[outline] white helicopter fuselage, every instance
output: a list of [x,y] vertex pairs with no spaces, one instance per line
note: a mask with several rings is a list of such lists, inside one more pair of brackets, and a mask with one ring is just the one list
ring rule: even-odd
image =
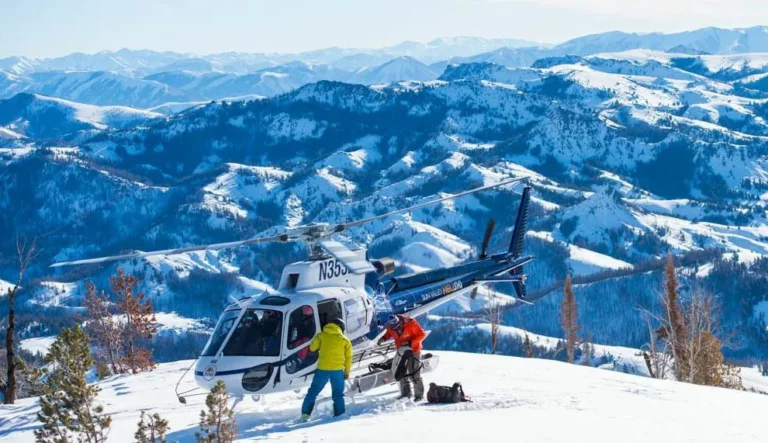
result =
[[[317,366],[317,353],[308,352],[310,342],[326,323],[335,318],[342,318],[346,325],[345,335],[352,341],[356,352],[371,346],[380,326],[376,324],[376,300],[372,291],[365,288],[365,275],[354,275],[334,257],[317,260],[294,263],[285,268],[277,291],[244,298],[227,306],[195,367],[195,380],[202,389],[210,390],[218,380],[223,380],[229,393],[235,395],[258,395],[302,388],[309,383]],[[354,251],[364,258],[365,250]]]

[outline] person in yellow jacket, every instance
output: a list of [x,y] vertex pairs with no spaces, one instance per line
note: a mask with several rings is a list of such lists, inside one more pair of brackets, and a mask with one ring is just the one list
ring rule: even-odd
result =
[[336,319],[324,326],[322,331],[314,337],[310,345],[310,352],[319,352],[318,367],[314,374],[311,385],[302,405],[302,421],[307,421],[311,415],[317,397],[327,383],[331,383],[334,412],[334,416],[339,416],[345,412],[344,396],[345,380],[348,379],[352,364],[352,346],[350,340],[344,335],[345,325],[343,319]]

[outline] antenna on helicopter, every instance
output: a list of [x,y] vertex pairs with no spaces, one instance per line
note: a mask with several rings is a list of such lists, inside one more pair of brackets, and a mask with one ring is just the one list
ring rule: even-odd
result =
[[310,258],[320,258],[325,252],[339,261],[351,272],[357,275],[375,271],[375,269],[364,257],[360,257],[339,242],[329,238],[355,227],[384,218],[404,213],[442,202],[482,191],[520,182],[527,177],[520,177],[473,189],[386,213],[354,221],[332,225],[325,223],[312,223],[292,228],[278,235],[266,237],[258,237],[245,240],[147,252],[139,251],[112,256],[55,263],[50,267],[58,267],[100,263],[162,255],[171,255],[189,252],[228,249],[242,246],[274,242],[304,242],[310,244]]

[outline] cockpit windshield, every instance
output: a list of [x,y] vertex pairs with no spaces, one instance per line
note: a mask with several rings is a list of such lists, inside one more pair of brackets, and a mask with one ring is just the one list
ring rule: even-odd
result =
[[237,310],[226,311],[222,316],[213,334],[209,344],[203,352],[203,356],[215,356],[228,336],[233,327],[235,328],[230,338],[224,346],[223,355],[228,356],[278,356],[280,352],[283,313],[275,310],[248,309],[238,323],[241,311]]
[[214,356],[220,348],[226,338],[231,330],[240,314],[241,310],[231,310],[225,312],[220,319],[208,345],[203,352],[202,356]]
[[275,310],[248,309],[238,324],[224,348],[223,356],[278,356],[280,352],[283,313]]

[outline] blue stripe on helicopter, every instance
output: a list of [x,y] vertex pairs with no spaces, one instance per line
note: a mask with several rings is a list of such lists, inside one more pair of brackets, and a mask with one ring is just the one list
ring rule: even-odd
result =
[[458,277],[422,287],[413,288],[391,294],[388,296],[394,314],[400,314],[416,307],[441,298],[450,294],[458,291],[471,284],[474,279],[474,274],[467,274]]
[[[223,371],[217,371],[214,375],[214,376],[218,376],[233,375],[238,374],[245,373],[251,369],[252,369],[252,367],[248,367],[248,368],[239,369],[235,370]],[[195,375],[198,376],[204,376],[203,371],[195,371]]]

